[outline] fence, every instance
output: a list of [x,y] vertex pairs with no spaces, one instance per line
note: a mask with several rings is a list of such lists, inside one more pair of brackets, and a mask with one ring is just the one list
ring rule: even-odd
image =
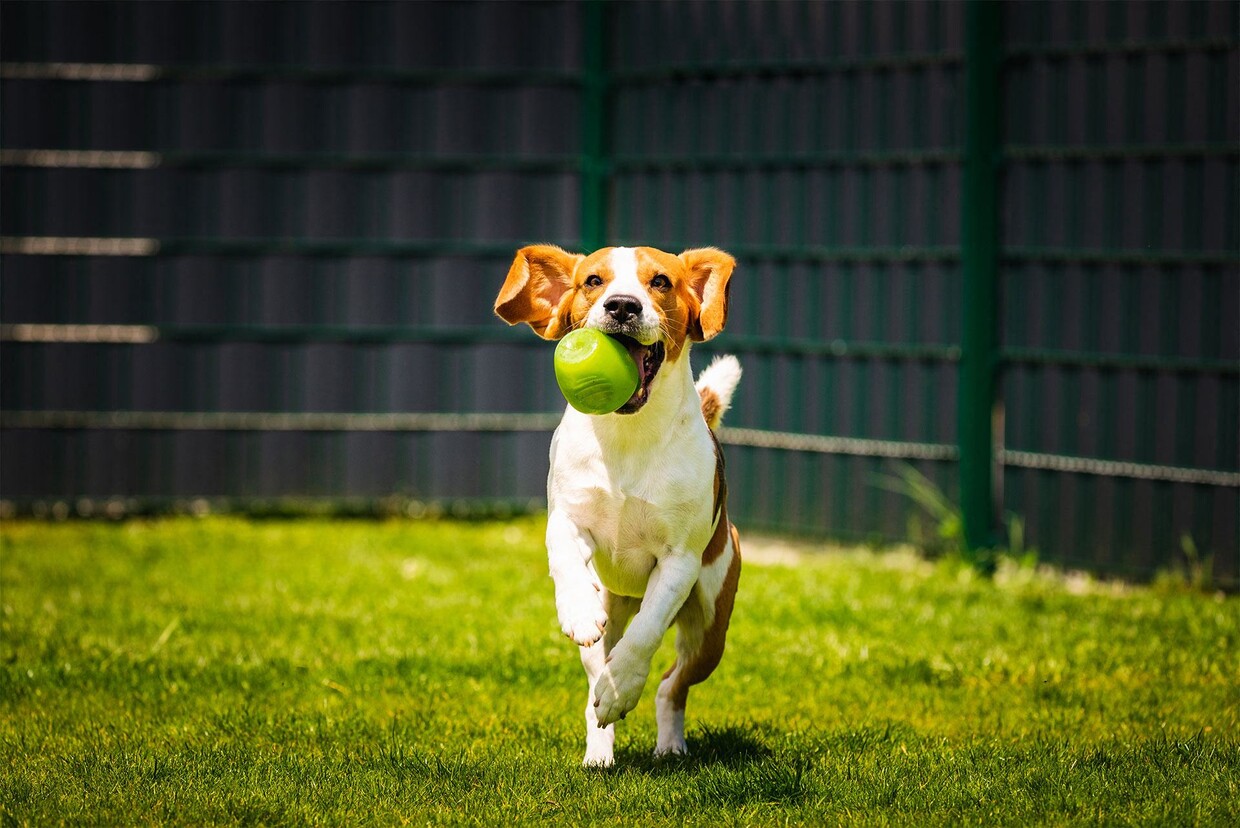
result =
[[493,320],[489,306],[515,247],[535,239],[587,250],[610,243],[723,246],[740,259],[729,331],[694,353],[737,352],[747,371],[726,434],[735,514],[744,526],[877,541],[907,535],[912,504],[874,484],[899,459],[961,496],[972,541],[991,541],[1001,510],[1025,516],[1029,538],[1049,560],[1140,576],[1177,561],[1185,534],[1212,560],[1218,583],[1240,584],[1240,11],[1226,3],[633,3],[486,4],[4,4],[1,77],[0,491],[11,509],[57,513],[161,509],[203,501],[225,508],[273,509],[289,498],[347,509],[517,510],[539,504],[558,398],[545,343]]

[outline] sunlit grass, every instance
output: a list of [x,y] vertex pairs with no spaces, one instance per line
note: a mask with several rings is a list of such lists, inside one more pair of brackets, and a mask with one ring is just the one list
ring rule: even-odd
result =
[[[1240,600],[1186,590],[1110,587],[1008,568],[993,581],[902,553],[753,554],[745,567],[726,658],[717,674],[690,696],[690,758],[655,762],[652,687],[621,728],[615,771],[581,770],[583,679],[574,650],[558,633],[537,520],[482,524],[185,519],[120,525],[10,523],[2,528],[0,694],[0,816],[19,823],[444,823],[505,824],[1052,823],[1232,824],[1240,791]],[[671,660],[666,647],[654,670]]]

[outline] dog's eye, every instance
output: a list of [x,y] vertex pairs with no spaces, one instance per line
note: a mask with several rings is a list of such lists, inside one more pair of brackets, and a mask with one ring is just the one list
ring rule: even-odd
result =
[[656,274],[653,278],[650,283],[652,287],[658,290],[665,291],[671,288],[672,284],[670,278],[663,274]]
[[587,277],[584,283],[586,287],[594,288],[602,285],[603,281],[600,276],[593,274]]

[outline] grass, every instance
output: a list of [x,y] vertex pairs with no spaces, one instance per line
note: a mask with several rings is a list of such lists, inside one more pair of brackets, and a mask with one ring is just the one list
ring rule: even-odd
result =
[[727,656],[717,674],[690,696],[690,758],[655,762],[652,687],[620,729],[617,769],[605,772],[581,770],[584,687],[575,652],[558,632],[537,519],[502,523],[176,520],[147,523],[6,523],[0,565],[0,755],[0,821],[21,824],[684,824],[1236,824],[1240,803],[1240,600],[1179,588],[1117,587],[1009,567],[992,580],[904,553],[754,554],[744,570]]

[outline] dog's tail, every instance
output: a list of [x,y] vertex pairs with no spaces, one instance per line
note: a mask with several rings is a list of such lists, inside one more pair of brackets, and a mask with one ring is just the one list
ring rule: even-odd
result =
[[736,357],[731,355],[723,355],[715,358],[709,366],[698,375],[695,385],[701,400],[701,409],[708,426],[713,430],[718,428],[725,412],[729,409],[734,392],[742,375],[742,369]]

